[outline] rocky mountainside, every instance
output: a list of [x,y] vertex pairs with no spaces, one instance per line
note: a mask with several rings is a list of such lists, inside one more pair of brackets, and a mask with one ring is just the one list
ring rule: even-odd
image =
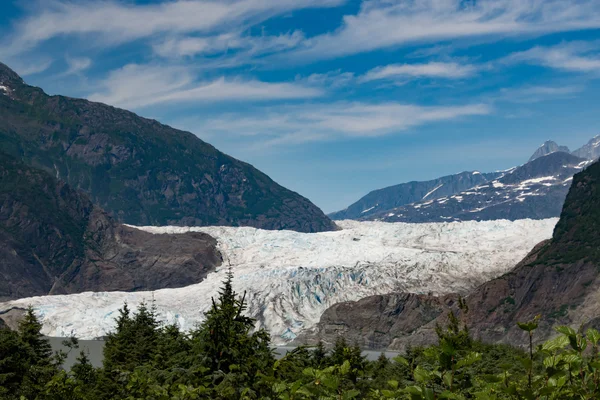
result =
[[98,103],[61,96],[49,96],[40,89],[25,84],[22,79],[5,65],[0,63],[0,146],[3,151],[37,168],[41,168],[88,194],[93,202],[103,208],[118,221],[135,225],[244,225],[268,229],[288,229],[306,232],[334,230],[336,225],[307,199],[279,185],[250,165],[223,154],[191,133],[177,130],[126,111]]
[[8,155],[0,152],[0,299],[20,298],[37,295],[116,290],[132,291],[184,286],[202,281],[206,275],[221,263],[221,256],[216,247],[216,240],[207,234],[199,233],[189,233],[178,235],[154,235],[115,223],[110,216],[91,202],[87,196],[73,189],[69,185],[45,172],[28,166]]
[[486,340],[509,342],[522,337],[522,332],[516,326],[516,321],[526,321],[541,313],[542,319],[537,335],[539,340],[552,334],[552,326],[562,324],[577,326],[584,324],[599,327],[600,291],[600,165],[598,162],[575,176],[553,236],[550,241],[539,246],[511,272],[480,287],[467,299],[471,310],[467,317],[475,335]]
[[517,168],[507,171],[498,178],[453,195],[417,202],[374,214],[365,219],[389,222],[430,222],[507,219],[514,220],[526,218],[539,219],[554,217],[560,215],[563,203],[571,184],[572,176],[591,162],[563,152],[555,152],[539,157]]
[[292,343],[296,345],[315,344],[320,341],[327,345],[332,345],[338,337],[343,336],[348,343],[357,343],[362,349],[380,350],[387,349],[395,339],[408,337],[415,331],[429,323],[448,311],[458,298],[457,294],[440,297],[409,293],[390,293],[392,294],[370,296],[357,301],[352,301],[335,304],[326,310],[322,315],[315,329],[300,336]]
[[365,196],[345,209],[328,215],[334,220],[353,219],[370,219],[371,216],[408,204],[420,201],[428,201],[458,193],[475,186],[487,183],[502,175],[500,172],[482,174],[476,171],[451,175],[428,181],[414,181],[388,187],[370,192]]
[[572,154],[578,157],[593,160],[598,160],[600,157],[600,135],[598,135],[593,138],[585,145],[578,149],[572,152]]
[[543,143],[534,153],[530,158],[529,161],[532,161],[536,159],[547,155],[552,153],[559,152],[571,153],[568,147],[564,146],[560,146],[555,142],[550,140]]
[[[565,146],[561,146],[552,141],[547,141],[537,149],[526,164],[504,171],[490,173],[466,172],[424,182],[410,182],[373,191],[368,194],[344,210],[329,214],[331,218],[338,220],[346,219],[412,222],[433,222],[463,220],[479,220],[505,218],[511,219],[526,218],[542,218],[558,216],[568,189],[568,182],[559,182],[557,177],[562,177],[566,180],[581,169],[576,159],[591,161],[600,159],[600,134],[582,147],[572,152]],[[513,182],[518,175],[524,181],[537,178],[556,177],[554,181],[525,182],[528,187],[535,184],[535,190],[527,192]],[[504,178],[511,175],[512,186],[503,188],[499,186]],[[557,174],[556,167],[562,168],[561,159],[565,161],[566,169]],[[536,162],[539,158],[544,158],[544,162]],[[517,170],[519,174],[511,174]],[[522,196],[538,196],[525,198]]]
[[[526,344],[525,333],[516,326],[517,322],[527,321],[540,314],[542,318],[535,337],[536,343],[554,335],[553,326],[560,325],[600,327],[600,299],[598,295],[600,291],[600,161],[575,176],[551,240],[542,242],[509,273],[481,285],[465,298],[470,309],[464,317],[473,336],[489,342],[501,342],[515,344]],[[455,294],[438,298],[431,296],[393,293],[387,295],[370,297],[354,302],[336,304],[324,312],[318,325],[318,331],[300,339],[305,342],[313,342],[320,338],[332,342],[339,333],[356,339],[365,346],[403,350],[406,346],[432,343],[436,341],[435,324],[445,324],[448,310],[455,309]]]

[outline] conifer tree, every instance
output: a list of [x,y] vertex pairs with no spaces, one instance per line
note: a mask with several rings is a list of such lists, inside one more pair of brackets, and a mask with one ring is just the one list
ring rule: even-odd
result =
[[18,331],[19,337],[27,352],[27,370],[21,388],[21,395],[27,398],[31,398],[47,384],[59,370],[52,356],[52,349],[49,341],[44,338],[41,332],[42,328],[42,323],[38,320],[32,307],[28,306],[24,318],[19,322]]
[[194,343],[193,353],[202,354],[205,358],[205,364],[211,371],[223,374],[233,373],[237,374],[237,389],[241,389],[243,384],[252,385],[259,374],[267,374],[266,370],[271,368],[274,362],[272,351],[270,347],[270,335],[262,329],[254,332],[254,320],[244,315],[246,309],[245,296],[238,298],[233,288],[233,274],[230,268],[227,273],[217,300],[212,299],[212,307],[206,314],[206,319],[192,335]]
[[0,398],[10,399],[12,394],[16,396],[27,373],[29,368],[30,357],[30,353],[19,337],[17,332],[6,329],[0,329]]

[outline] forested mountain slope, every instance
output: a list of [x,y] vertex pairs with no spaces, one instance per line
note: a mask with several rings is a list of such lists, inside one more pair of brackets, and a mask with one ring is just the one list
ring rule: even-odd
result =
[[9,154],[31,165],[48,171],[77,189],[87,192],[93,202],[101,207],[121,222],[137,225],[245,225],[268,229],[288,229],[306,232],[333,230],[336,225],[307,199],[279,185],[250,165],[223,154],[191,133],[177,130],[126,111],[98,103],[61,96],[49,96],[40,89],[25,84],[22,79],[5,65],[0,63],[0,148]]

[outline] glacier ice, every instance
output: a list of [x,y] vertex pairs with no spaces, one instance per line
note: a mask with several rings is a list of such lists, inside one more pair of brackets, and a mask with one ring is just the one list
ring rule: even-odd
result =
[[257,325],[270,330],[275,344],[286,344],[301,332],[315,326],[324,310],[335,303],[356,300],[370,295],[401,291],[441,294],[452,292],[464,292],[511,269],[538,242],[551,237],[557,219],[535,220],[432,223],[419,224],[346,221],[337,221],[343,230],[309,234],[290,231],[269,231],[246,227],[137,227],[155,234],[174,234],[190,231],[206,232],[216,238],[224,259],[224,264],[200,283],[177,289],[166,289],[149,292],[105,292],[33,297],[0,304],[0,310],[32,305],[42,320],[44,334],[52,336],[67,336],[72,334],[84,340],[102,336],[114,328],[114,319],[125,300],[133,310],[142,301],[155,301],[159,318],[164,322],[177,323],[184,329],[192,328],[201,321],[223,280],[229,265],[235,273],[234,288],[240,293],[247,291],[248,314],[257,319]]

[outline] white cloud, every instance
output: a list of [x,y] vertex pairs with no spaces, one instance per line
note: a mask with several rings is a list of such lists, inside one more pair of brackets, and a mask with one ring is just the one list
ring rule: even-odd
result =
[[21,60],[18,61],[11,58],[9,58],[6,62],[11,65],[8,66],[12,68],[22,77],[24,77],[41,73],[47,70],[53,64],[53,60],[47,59],[42,60],[25,62]]
[[481,0],[470,2],[459,0],[399,0],[395,1],[383,0],[364,1],[358,14],[345,16],[341,27],[335,31],[317,36],[307,40],[304,45],[288,54],[280,56],[282,60],[291,59],[296,62],[332,58],[411,43],[422,43],[462,38],[490,36],[498,37],[528,34],[535,35],[564,31],[580,30],[600,27],[600,3],[596,0]]
[[561,86],[527,86],[515,88],[502,88],[498,94],[487,99],[489,100],[493,100],[516,103],[536,103],[551,100],[569,98],[573,97],[577,94],[582,92],[585,88],[580,85],[565,85]]
[[366,82],[378,80],[389,80],[417,78],[432,78],[455,79],[465,78],[474,74],[478,69],[476,66],[467,64],[460,64],[452,62],[432,62],[424,64],[393,64],[372,69],[359,79],[362,82]]
[[272,83],[253,80],[229,79],[221,78],[210,81],[197,81],[196,76],[190,68],[174,66],[160,66],[129,64],[122,68],[114,71],[109,74],[108,78],[99,84],[100,90],[89,96],[91,100],[127,108],[139,108],[159,104],[183,102],[190,102],[236,100],[265,100],[311,98],[323,95],[322,90],[289,83]]
[[86,70],[92,65],[92,60],[86,57],[76,58],[66,57],[66,61],[68,65],[68,69],[62,75],[70,75],[77,74]]
[[306,77],[297,76],[295,81],[310,86],[336,88],[342,87],[352,83],[355,79],[354,73],[350,72],[343,72],[339,70],[330,71],[325,73],[314,73]]
[[254,112],[252,116],[236,114],[228,115],[199,123],[193,130],[209,134],[245,136],[261,136],[259,147],[265,147],[331,140],[347,137],[376,137],[405,131],[411,128],[435,122],[453,120],[467,116],[486,115],[491,112],[491,108],[484,104],[475,104],[459,106],[424,106],[391,102],[382,103],[346,102],[337,102],[329,104],[313,104],[281,107],[277,109],[268,109],[262,113]]
[[297,46],[304,38],[302,32],[298,31],[279,35],[247,36],[243,36],[236,33],[227,33],[215,36],[197,37],[189,37],[171,38],[158,43],[153,46],[154,52],[162,57],[178,57],[195,56],[200,54],[207,55],[223,52],[230,50],[243,50],[243,54],[236,54],[235,57],[248,59],[251,56],[266,54],[290,49]]
[[598,42],[571,42],[549,47],[545,47],[537,46],[531,49],[525,51],[512,54],[504,59],[503,62],[508,63],[518,63],[520,62],[541,65],[550,68],[573,72],[596,72],[600,71],[600,46]]
[[170,1],[158,4],[137,5],[112,1],[94,1],[88,0],[77,2],[62,0],[48,0],[37,4],[32,14],[17,24],[15,34],[10,41],[13,51],[18,52],[32,48],[49,39],[60,36],[94,34],[94,37],[107,43],[121,43],[155,35],[222,32],[237,30],[245,24],[252,24],[292,10],[314,7],[330,7],[338,5],[345,0],[231,0],[227,1],[191,0]]

